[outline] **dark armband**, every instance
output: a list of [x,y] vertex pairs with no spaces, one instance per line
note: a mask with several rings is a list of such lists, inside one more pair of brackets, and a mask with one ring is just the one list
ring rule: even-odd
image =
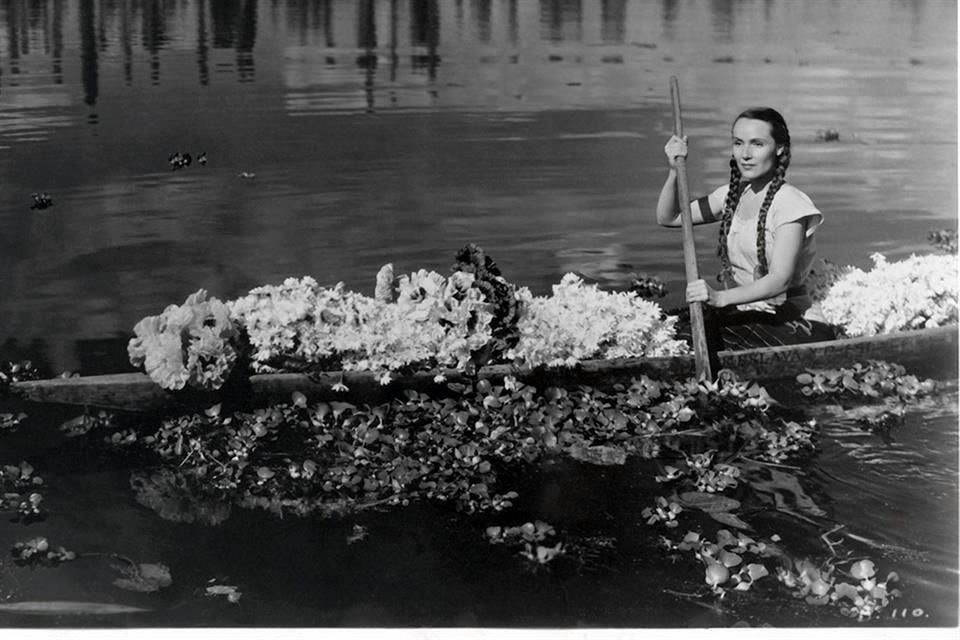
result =
[[703,196],[695,201],[698,206],[703,222],[714,222],[716,219],[712,212],[710,205],[708,196]]

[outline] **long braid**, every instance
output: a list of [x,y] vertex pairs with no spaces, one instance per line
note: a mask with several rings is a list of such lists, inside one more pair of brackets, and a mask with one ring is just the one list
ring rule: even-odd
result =
[[758,215],[757,224],[757,255],[758,263],[754,277],[762,277],[768,273],[768,264],[766,254],[766,218],[770,207],[777,192],[785,182],[785,176],[790,160],[790,148],[788,144],[781,155]]
[[733,286],[733,275],[728,253],[727,238],[735,211],[738,205],[743,186],[741,181],[742,175],[735,160],[731,158],[729,165],[730,169],[729,187],[724,204],[718,237],[718,245],[717,252],[721,262],[721,269],[717,276],[718,281],[725,287]]

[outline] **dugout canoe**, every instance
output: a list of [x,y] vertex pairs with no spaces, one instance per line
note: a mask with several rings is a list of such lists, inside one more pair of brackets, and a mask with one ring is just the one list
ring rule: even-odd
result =
[[[423,391],[463,379],[463,375],[455,371],[444,371],[445,383],[435,382],[438,371],[424,371],[400,377],[384,387],[368,372],[346,372],[253,374],[230,392],[166,391],[141,372],[16,382],[11,387],[14,393],[27,401],[85,406],[130,411],[153,411],[176,410],[213,404],[224,398],[224,392],[253,404],[289,400],[293,392],[300,391],[310,400],[338,400],[362,403],[377,402],[398,390],[414,388]],[[956,376],[958,365],[958,326],[899,332],[880,336],[841,339],[833,341],[719,352],[716,357],[719,368],[733,370],[740,378],[765,382],[788,379],[807,370],[837,368],[868,360],[882,360],[901,364],[914,374],[943,378]],[[496,381],[508,375],[538,386],[583,384],[601,387],[644,374],[658,378],[690,376],[695,370],[693,356],[583,361],[572,368],[528,369],[504,365],[493,365],[479,369],[478,376]],[[342,381],[350,391],[333,391],[332,386]]]

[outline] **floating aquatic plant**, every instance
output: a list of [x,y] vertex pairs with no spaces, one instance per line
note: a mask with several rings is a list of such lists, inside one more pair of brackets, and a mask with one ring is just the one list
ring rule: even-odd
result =
[[0,465],[0,512],[13,512],[13,521],[28,523],[45,518],[46,514],[42,508],[43,495],[35,490],[44,484],[43,478],[35,474],[33,466],[24,461],[17,465]]
[[112,559],[119,560],[112,565],[121,575],[113,581],[114,585],[125,590],[146,593],[156,592],[173,584],[170,570],[166,565],[158,563],[136,563],[124,556],[112,555]]
[[46,210],[54,205],[53,199],[49,194],[41,192],[35,192],[31,194],[32,203],[30,209],[33,210]]
[[7,412],[3,413],[0,413],[0,432],[12,432],[28,417],[26,413],[22,412],[14,413]]
[[60,431],[68,437],[76,437],[85,435],[96,429],[102,429],[106,430],[113,427],[115,418],[115,413],[102,409],[94,411],[86,411],[82,414],[66,421],[60,425]]
[[510,547],[518,548],[517,553],[531,563],[533,569],[537,569],[547,565],[564,553],[564,543],[556,540],[557,532],[551,524],[537,520],[516,526],[493,526],[487,527],[485,534],[490,544],[503,544]]
[[0,363],[0,390],[7,388],[13,383],[22,381],[39,379],[41,377],[38,368],[29,360],[21,361],[7,361]]
[[[890,572],[882,582],[878,579],[873,562],[868,559],[841,561],[831,559],[818,563],[808,558],[792,558],[781,545],[779,535],[763,540],[740,532],[734,533],[726,529],[719,529],[715,541],[696,531],[690,531],[679,541],[662,538],[665,548],[670,551],[689,551],[704,566],[704,583],[711,592],[722,599],[731,592],[749,591],[758,580],[775,580],[794,598],[803,599],[807,604],[820,606],[829,605],[837,606],[842,614],[862,621],[874,617],[901,593],[891,585],[899,580],[895,572]],[[845,572],[838,569],[842,564],[850,564]]]
[[911,374],[907,373],[905,368],[898,364],[871,360],[864,363],[856,363],[849,367],[825,370],[812,370],[799,374],[796,378],[804,395],[812,397],[853,397],[879,399],[892,397],[904,402],[910,402],[933,393],[939,388],[935,380],[929,379],[922,380]]
[[211,597],[222,597],[232,604],[237,604],[242,597],[242,593],[239,588],[233,585],[211,584],[204,589],[204,595]]
[[958,251],[957,231],[950,229],[943,229],[929,232],[928,237],[928,242],[935,248],[946,253],[956,255]]
[[52,547],[46,537],[38,537],[15,543],[10,550],[16,564],[20,566],[43,566],[48,567],[57,566],[62,563],[76,560],[77,554],[62,546]]
[[629,289],[642,298],[649,300],[661,298],[667,295],[668,291],[664,282],[658,277],[645,274],[638,274],[631,281]]

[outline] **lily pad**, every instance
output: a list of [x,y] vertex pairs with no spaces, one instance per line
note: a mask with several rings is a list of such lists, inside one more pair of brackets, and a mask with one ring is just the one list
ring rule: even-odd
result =
[[155,592],[172,584],[172,578],[169,568],[161,564],[143,563],[124,571],[126,577],[114,579],[113,584],[118,587],[126,590],[140,592]]
[[751,529],[750,525],[732,513],[724,512],[710,512],[709,515],[715,520],[721,523],[740,529]]
[[731,498],[713,493],[701,492],[685,492],[678,497],[681,505],[692,508],[696,508],[710,514],[728,512],[740,507],[740,502]]

